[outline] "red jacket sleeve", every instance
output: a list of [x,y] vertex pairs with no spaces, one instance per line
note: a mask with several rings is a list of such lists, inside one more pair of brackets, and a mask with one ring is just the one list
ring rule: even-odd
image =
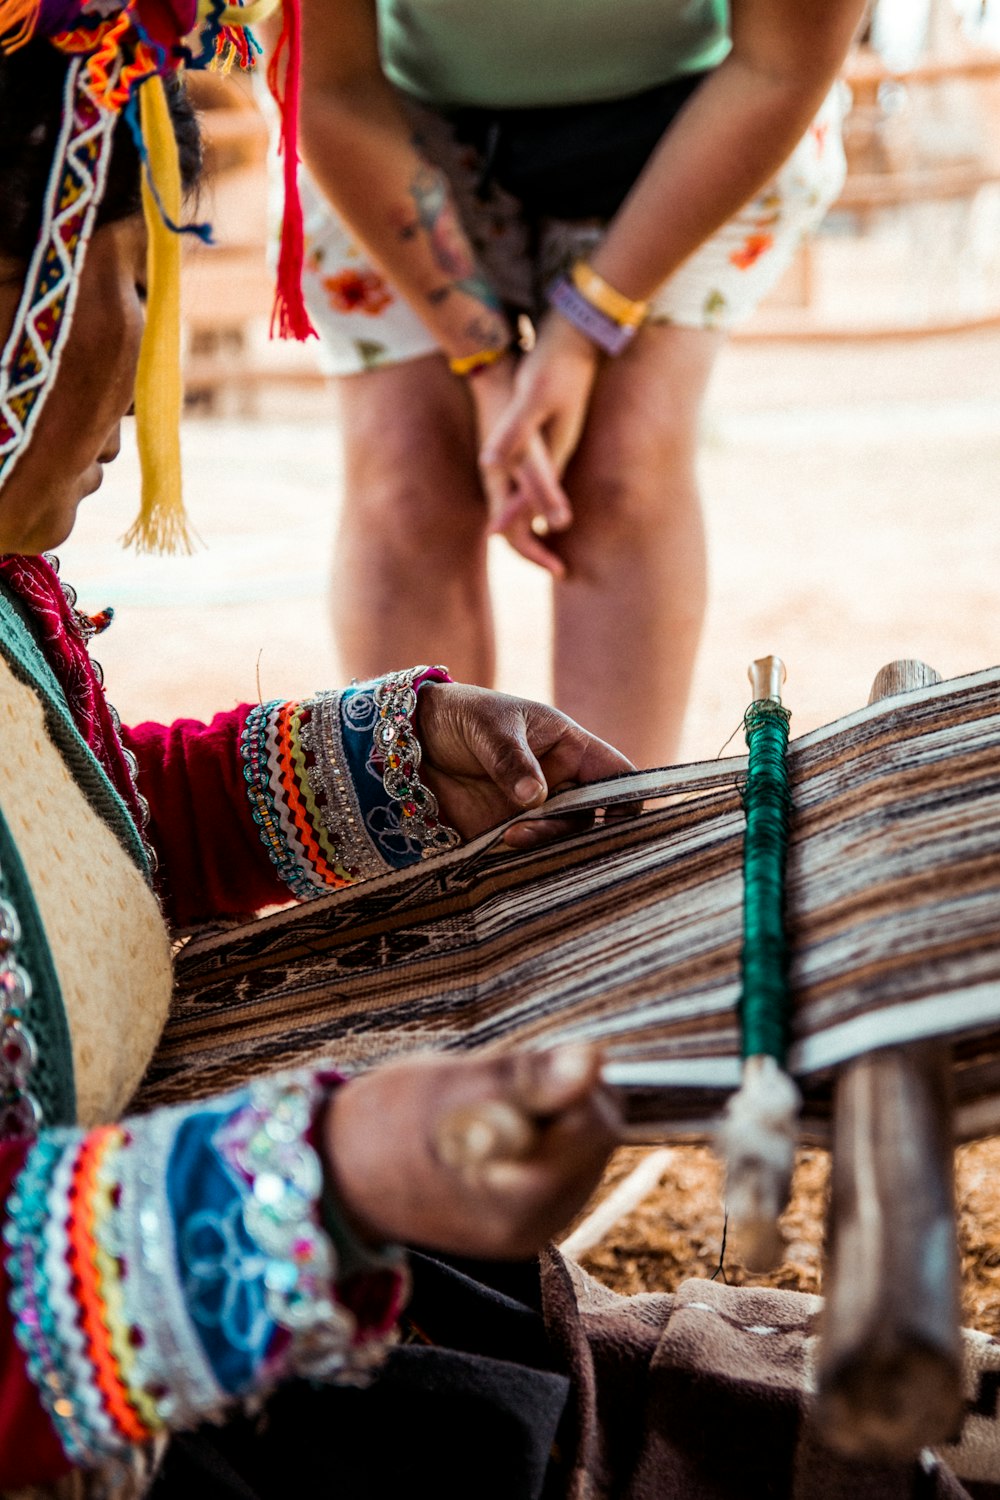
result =
[[[2,1243],[0,1258],[0,1489],[6,1490],[31,1483],[49,1482],[69,1472],[70,1466],[27,1371],[24,1353],[15,1339],[13,1318],[10,1308],[11,1286],[6,1267],[7,1247]],[[16,1177],[24,1163],[31,1143],[22,1140],[0,1142],[0,1204],[6,1204]]]
[[289,902],[290,892],[275,871],[252,817],[240,748],[240,738],[249,708],[245,705],[214,717],[208,725],[192,720],[179,720],[168,726],[149,722],[121,731],[124,742],[138,760],[138,789],[149,805],[150,819],[147,835],[160,863],[156,881],[169,921],[178,928],[220,916],[245,916],[268,905]]

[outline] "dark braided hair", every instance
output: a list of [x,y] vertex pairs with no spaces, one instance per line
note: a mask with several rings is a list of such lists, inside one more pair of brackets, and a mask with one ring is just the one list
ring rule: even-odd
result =
[[[0,255],[26,261],[31,256],[40,228],[46,187],[62,117],[62,99],[68,59],[44,39],[39,38],[10,55],[0,56]],[[106,187],[97,218],[98,225],[114,222],[141,211],[139,158],[126,120],[117,126]],[[201,144],[197,121],[183,86],[175,75],[166,80],[167,95],[178,142],[182,181],[186,190],[194,188],[201,171]]]

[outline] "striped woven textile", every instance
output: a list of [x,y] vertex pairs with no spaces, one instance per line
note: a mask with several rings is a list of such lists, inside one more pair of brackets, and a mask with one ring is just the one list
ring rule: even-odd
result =
[[[528,854],[503,849],[494,833],[431,862],[187,944],[177,956],[175,1009],[138,1100],[141,1107],[209,1092],[263,1070],[324,1056],[349,1069],[420,1047],[447,1049],[580,1038],[602,1039],[608,1047],[608,1078],[629,1091],[629,1109],[642,1134],[700,1138],[739,1078],[738,1021],[744,757],[638,775],[561,794],[547,811],[592,810],[645,799],[641,816],[599,819],[590,829]],[[841,1061],[883,1045],[931,1037],[954,1039],[957,1129],[965,1137],[1000,1129],[1000,674],[998,669],[891,698],[792,742],[790,753],[794,814],[788,865],[787,916],[795,1013],[790,1066],[805,1091],[805,1136],[823,1139],[833,1070]]]

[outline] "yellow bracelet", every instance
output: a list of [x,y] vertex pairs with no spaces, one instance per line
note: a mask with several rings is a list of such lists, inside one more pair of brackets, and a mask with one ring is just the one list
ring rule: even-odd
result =
[[511,348],[510,344],[499,347],[486,348],[468,355],[449,359],[449,368],[454,375],[465,377],[470,376],[485,368],[497,363],[507,355]]
[[620,326],[639,327],[647,316],[648,302],[629,299],[614,288],[584,261],[578,261],[573,265],[570,274],[573,285],[595,308]]

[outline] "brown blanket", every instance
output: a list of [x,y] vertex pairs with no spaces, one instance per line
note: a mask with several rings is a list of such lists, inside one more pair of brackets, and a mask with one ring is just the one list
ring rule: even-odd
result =
[[542,1271],[546,1321],[573,1374],[577,1396],[568,1500],[893,1500],[1000,1500],[1000,1340],[970,1332],[965,1337],[967,1409],[961,1437],[954,1446],[924,1453],[915,1465],[879,1466],[841,1459],[821,1444],[809,1420],[810,1393],[821,1298],[765,1288],[735,1288],[708,1281],[686,1281],[676,1293],[618,1297],[552,1249],[543,1259]]

